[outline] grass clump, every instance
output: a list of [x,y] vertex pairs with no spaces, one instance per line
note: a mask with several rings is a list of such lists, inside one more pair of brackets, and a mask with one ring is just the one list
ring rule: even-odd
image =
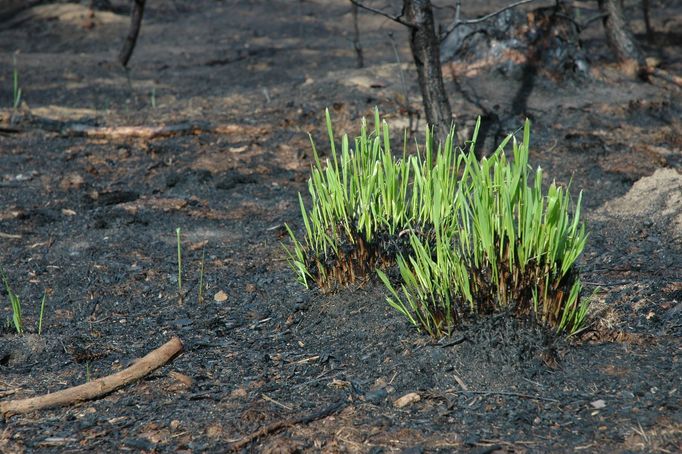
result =
[[[307,287],[314,285],[324,290],[349,284],[372,275],[375,268],[382,268],[395,262],[395,258],[409,246],[407,232],[425,239],[433,235],[434,197],[453,197],[456,188],[455,181],[449,179],[449,168],[453,166],[456,158],[450,140],[443,151],[433,152],[433,139],[429,136],[422,154],[407,156],[405,145],[401,158],[394,157],[391,149],[388,125],[380,120],[379,113],[375,111],[374,128],[371,132],[363,118],[360,136],[356,138],[352,149],[347,134],[342,137],[340,154],[336,149],[330,116],[327,110],[326,117],[330,146],[330,155],[323,166],[313,142],[314,163],[308,185],[312,206],[308,211],[299,193],[299,201],[306,236],[302,242],[298,240],[291,229],[287,226],[294,247],[288,250],[289,261],[299,280]],[[441,209],[450,209],[442,204]]]
[[[390,292],[389,303],[408,318],[412,324],[436,337],[448,334],[467,316],[505,310],[518,316],[532,317],[558,331],[573,333],[580,329],[587,313],[588,302],[580,299],[582,287],[575,264],[585,245],[587,238],[584,225],[579,221],[582,193],[578,198],[574,214],[570,213],[571,199],[567,190],[551,183],[545,194],[542,189],[543,171],[539,168],[530,174],[528,163],[530,124],[526,121],[522,144],[510,135],[490,157],[477,161],[472,149],[466,156],[455,197],[447,202],[452,206],[452,218],[436,221],[436,244],[427,244],[415,237],[410,238],[411,251],[397,259],[402,281],[398,290],[380,270],[378,274]],[[513,162],[508,161],[503,148],[512,140]]]
[[[401,157],[394,157],[390,146],[388,126],[375,111],[375,129],[369,133],[365,120],[352,149],[347,135],[342,138],[340,155],[336,151],[330,117],[327,111],[326,118],[331,149],[329,157],[323,165],[313,143],[314,162],[308,184],[312,208],[307,209],[299,193],[299,201],[306,235],[301,242],[287,226],[294,247],[287,249],[290,264],[302,284],[326,290],[372,276],[375,269],[389,292],[388,302],[418,328],[435,337],[447,335],[468,317],[502,311],[522,317],[530,317],[559,331],[574,333],[583,325],[589,302],[580,298],[582,286],[575,264],[585,246],[587,235],[580,219],[581,193],[574,208],[568,190],[551,183],[546,193],[542,190],[543,171],[539,168],[532,172],[528,164],[531,125],[526,121],[521,144],[511,133],[492,155],[479,161],[474,152],[478,123],[468,150],[453,147],[453,130],[441,146],[434,147],[432,131],[427,130],[425,145],[409,156],[404,145]],[[393,265],[400,279],[390,279],[385,271]],[[504,149],[511,141],[513,161],[508,160]]]

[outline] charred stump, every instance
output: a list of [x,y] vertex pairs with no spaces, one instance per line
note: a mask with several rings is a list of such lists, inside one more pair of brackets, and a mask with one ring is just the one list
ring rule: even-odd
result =
[[452,112],[443,81],[440,56],[440,44],[436,34],[432,6],[430,0],[403,0],[403,15],[405,23],[410,29],[410,46],[417,71],[419,87],[422,94],[424,107],[427,123],[436,129],[436,137],[443,142],[452,125]]

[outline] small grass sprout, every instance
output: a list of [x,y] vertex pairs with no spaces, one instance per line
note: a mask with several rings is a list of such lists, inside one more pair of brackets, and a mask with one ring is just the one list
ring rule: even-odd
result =
[[21,303],[19,298],[13,291],[9,283],[7,276],[4,271],[5,270],[0,269],[0,274],[2,278],[5,289],[8,296],[8,301],[12,310],[12,322],[17,334],[22,334],[24,330],[23,325],[22,312]]
[[157,105],[156,100],[156,87],[152,87],[151,91],[150,92],[150,102],[153,109],[156,109]]
[[205,256],[205,248],[202,248],[202,255],[200,265],[199,287],[198,292],[198,303],[201,304],[204,302],[203,292],[204,286],[204,278]]
[[181,228],[177,227],[176,230],[177,252],[177,271],[178,293],[178,297],[181,304],[183,302],[182,279],[182,260],[181,237]]
[[16,56],[13,56],[13,95],[12,100],[13,109],[17,109],[21,104],[22,90],[19,84],[19,75],[16,60]]
[[42,296],[39,315],[38,328],[38,335],[42,335],[42,329],[44,313],[46,300],[47,298],[47,291],[44,291],[43,298]]

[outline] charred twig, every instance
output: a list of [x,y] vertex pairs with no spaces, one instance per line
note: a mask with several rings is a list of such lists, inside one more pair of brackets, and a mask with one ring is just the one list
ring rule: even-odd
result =
[[322,419],[338,412],[347,405],[347,400],[343,399],[327,407],[309,414],[279,421],[269,424],[233,443],[229,447],[232,451],[237,451],[249,445],[250,443],[259,438],[289,427],[300,424],[307,424],[316,420]]
[[649,0],[642,0],[641,4],[642,10],[645,26],[646,33],[646,37],[649,42],[652,42],[654,34],[652,26],[651,26],[649,10],[650,9]]
[[403,14],[401,11],[401,14],[396,16],[375,8],[370,7],[356,0],[350,0],[351,3],[361,8],[371,12],[385,17],[391,20],[406,26],[412,26],[402,18]]
[[559,401],[555,399],[513,392],[493,391],[472,391],[456,390],[452,389],[452,390],[445,391],[456,394],[472,394],[486,396],[498,396],[515,397],[528,399],[545,401],[558,403]]
[[144,10],[145,2],[147,0],[134,0],[133,5],[133,9],[131,13],[131,22],[129,32],[123,47],[119,55],[119,61],[123,67],[126,67],[133,52],[139,33]]
[[603,13],[599,13],[587,19],[579,26],[579,30],[583,30],[584,29],[592,23],[605,18],[609,15],[607,14]]
[[643,70],[648,76],[654,76],[662,79],[665,81],[682,88],[682,77],[676,75],[656,67],[648,66]]
[[0,415],[6,418],[15,415],[52,407],[67,405],[93,399],[102,396],[143,377],[165,364],[182,350],[183,345],[179,337],[173,337],[170,341],[138,360],[128,368],[114,374],[91,381],[87,383],[52,393],[36,397],[0,403]]
[[535,1],[536,0],[521,0],[506,6],[498,10],[478,18],[466,20],[461,20],[459,16],[459,2],[456,10],[456,15],[455,19],[451,25],[446,30],[443,36],[449,35],[453,30],[459,26],[464,25],[470,25],[480,23],[492,18],[510,9]]

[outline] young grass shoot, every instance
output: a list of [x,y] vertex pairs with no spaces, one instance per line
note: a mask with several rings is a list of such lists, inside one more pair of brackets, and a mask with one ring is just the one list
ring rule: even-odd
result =
[[204,291],[204,279],[205,257],[205,248],[202,248],[202,255],[200,265],[199,287],[198,290],[198,303],[201,304],[204,302],[203,289]]
[[181,237],[181,228],[177,227],[176,230],[177,252],[177,274],[178,292],[178,296],[180,304],[184,303],[183,302],[182,277],[182,260]]
[[21,303],[19,298],[13,291],[9,283],[7,276],[4,271],[4,270],[0,268],[0,274],[2,278],[5,289],[8,296],[8,301],[10,306],[12,310],[12,322],[14,327],[17,334],[22,334],[24,330],[23,325],[22,312],[21,307]]
[[16,62],[16,56],[13,56],[13,95],[12,100],[13,109],[17,109],[21,104],[22,90],[19,84],[19,75]]

